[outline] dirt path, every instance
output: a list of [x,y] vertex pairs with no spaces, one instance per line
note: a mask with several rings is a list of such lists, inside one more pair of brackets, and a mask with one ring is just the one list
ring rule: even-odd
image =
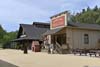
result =
[[29,53],[27,54],[22,54],[24,53],[20,50],[15,50],[7,49],[5,50],[0,50],[0,59],[4,61],[8,62],[20,67],[82,67],[86,66],[93,67],[100,67],[100,58],[91,57],[85,56],[75,56],[71,54],[66,54],[68,55],[64,54],[66,55],[53,54],[49,54],[41,52],[37,53],[36,53],[29,51]]

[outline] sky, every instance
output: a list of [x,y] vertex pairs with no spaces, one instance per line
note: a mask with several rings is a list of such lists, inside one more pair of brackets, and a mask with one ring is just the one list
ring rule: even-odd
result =
[[1,24],[3,28],[8,32],[15,31],[19,29],[19,24],[32,24],[34,22],[48,22],[50,21],[50,17],[56,14],[67,10],[68,11],[73,14],[79,12],[83,9],[85,8],[85,10],[88,6],[92,8],[97,5],[99,8],[100,6],[100,0],[0,0],[0,26]]

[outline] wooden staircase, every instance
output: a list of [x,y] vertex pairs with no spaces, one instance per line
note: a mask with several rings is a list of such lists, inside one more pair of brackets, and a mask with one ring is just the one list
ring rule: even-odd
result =
[[61,54],[68,54],[69,53],[69,49],[65,47],[68,47],[68,45],[63,45],[62,47],[57,41],[55,45],[54,44],[55,48],[54,53]]
[[55,48],[55,52],[59,54],[62,54],[62,50],[61,46],[57,41],[55,45],[54,44]]

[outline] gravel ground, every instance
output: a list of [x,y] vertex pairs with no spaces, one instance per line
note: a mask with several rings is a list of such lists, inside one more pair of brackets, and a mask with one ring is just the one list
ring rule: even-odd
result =
[[35,53],[35,52],[28,51],[28,54],[23,54],[23,51],[19,50],[16,50],[6,49],[4,50],[0,50],[0,59],[4,61],[8,62],[14,65],[21,67],[87,67],[85,66],[92,67],[100,67],[100,58],[98,57],[99,58],[94,57],[84,56],[77,56],[79,55],[75,56],[72,54],[66,54],[62,55],[58,54],[49,54],[42,52]]

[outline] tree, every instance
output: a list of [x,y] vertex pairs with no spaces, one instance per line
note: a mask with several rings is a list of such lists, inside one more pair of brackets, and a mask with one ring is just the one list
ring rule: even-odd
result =
[[79,13],[77,13],[77,14],[72,16],[71,21],[75,22],[86,23],[93,23],[100,24],[100,7],[99,9],[96,5],[92,10],[89,6],[87,9],[87,10],[86,12],[84,8],[83,11]]
[[98,10],[98,6],[96,5],[93,10],[96,11]]
[[17,31],[13,32],[6,32],[0,24],[0,47],[6,44],[8,45],[12,40],[16,38],[17,34]]
[[100,16],[96,21],[97,24],[100,24]]
[[82,9],[82,13],[85,13],[85,9]]
[[11,41],[15,39],[17,35],[17,31],[15,32],[7,32],[3,37],[4,42],[3,43],[3,47],[6,48],[6,47],[9,48],[11,44],[10,43]]
[[88,5],[87,11],[90,11],[91,10],[89,6]]
[[3,38],[3,37],[6,33],[6,32],[2,27],[0,24],[0,47],[4,41]]

